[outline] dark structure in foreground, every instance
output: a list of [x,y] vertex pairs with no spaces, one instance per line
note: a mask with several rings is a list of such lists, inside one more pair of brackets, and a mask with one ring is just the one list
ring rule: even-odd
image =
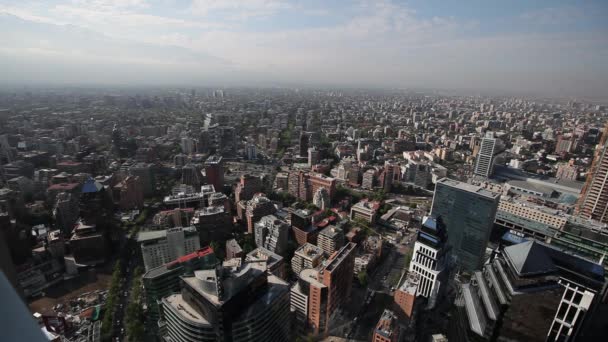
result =
[[448,337],[450,341],[573,341],[588,327],[605,291],[604,271],[601,266],[574,255],[568,254],[555,247],[535,241],[528,241],[505,248],[480,270],[474,271],[470,280],[459,285],[459,293],[455,302],[454,319],[451,320],[450,332]]

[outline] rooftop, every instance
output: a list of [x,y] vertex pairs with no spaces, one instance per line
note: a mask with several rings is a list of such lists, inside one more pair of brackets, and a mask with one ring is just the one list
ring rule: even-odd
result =
[[188,304],[183,298],[181,294],[172,294],[165,298],[163,298],[163,302],[167,304],[174,310],[180,313],[182,317],[184,317],[190,321],[197,324],[204,325],[210,325],[210,322],[205,319],[204,316]]
[[315,258],[315,257],[323,255],[323,251],[321,248],[310,243],[305,243],[296,250],[295,253],[296,254],[300,255],[307,258]]
[[205,164],[217,164],[221,163],[222,159],[222,156],[216,155],[211,155],[205,162]]
[[317,269],[308,268],[310,269],[305,269],[300,272],[299,277],[303,280],[318,288],[323,288],[327,286],[318,280],[319,272]]
[[196,227],[178,227],[165,230],[158,230],[142,231],[138,233],[137,242],[140,243],[149,241],[162,239],[166,238],[167,232],[174,231],[178,231],[183,230],[185,234],[193,233],[197,233]]
[[501,194],[494,193],[485,189],[481,187],[447,178],[443,178],[439,180],[438,179],[437,184],[440,184],[464,191],[479,194],[477,195],[483,196],[487,198],[494,199],[498,198]]

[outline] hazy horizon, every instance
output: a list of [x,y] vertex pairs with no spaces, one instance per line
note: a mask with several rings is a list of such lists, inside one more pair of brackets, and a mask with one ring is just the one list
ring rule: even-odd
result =
[[150,85],[235,86],[304,86],[364,88],[392,88],[503,91],[554,96],[581,96],[593,98],[608,98],[608,25],[608,5],[602,1],[514,1],[506,2],[474,1],[445,3],[437,0],[397,1],[337,1],[327,4],[322,1],[247,0],[93,0],[55,0],[43,2],[0,0],[0,62],[2,66],[2,84]]

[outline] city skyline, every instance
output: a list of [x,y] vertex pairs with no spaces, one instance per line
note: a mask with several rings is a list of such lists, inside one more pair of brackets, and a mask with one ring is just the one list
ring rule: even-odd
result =
[[542,1],[531,4],[521,1],[498,4],[476,1],[465,4],[445,4],[435,1],[367,1],[322,3],[278,0],[266,1],[144,1],[83,1],[17,2],[8,0],[0,3],[0,25],[5,33],[0,54],[0,60],[6,68],[4,84],[197,85],[232,86],[339,86],[363,88],[426,88],[529,92],[542,95],[606,98],[608,69],[603,61],[607,51],[608,27],[604,20],[608,7],[599,0],[581,4],[570,1]]

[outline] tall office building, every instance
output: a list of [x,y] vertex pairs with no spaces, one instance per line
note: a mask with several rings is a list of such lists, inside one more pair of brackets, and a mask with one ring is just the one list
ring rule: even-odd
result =
[[451,253],[458,267],[464,270],[471,271],[480,268],[483,263],[487,245],[494,221],[500,198],[499,194],[493,193],[482,188],[446,178],[442,178],[436,184],[431,213],[433,217],[441,217],[447,228],[448,236],[448,244],[452,249]]
[[608,223],[608,160],[606,153],[608,146],[607,142],[608,136],[608,124],[605,129],[599,145],[596,148],[594,159],[591,167],[588,173],[587,177],[578,205],[578,212],[581,217],[599,221],[603,223]]
[[255,241],[257,247],[262,247],[276,254],[282,255],[286,252],[290,228],[291,228],[289,224],[273,215],[268,215],[262,217],[259,221],[255,223],[254,229]]
[[212,249],[206,246],[205,248],[184,256],[165,264],[151,269],[144,273],[142,279],[148,311],[147,310],[146,330],[154,332],[158,331],[158,321],[160,317],[159,301],[163,298],[172,294],[180,292],[180,277],[188,275],[192,276],[196,270],[214,269],[219,263]]
[[532,240],[504,248],[491,261],[473,273],[471,279],[460,283],[448,332],[448,339],[455,342],[474,341],[589,341],[598,339],[583,336],[592,332],[590,323],[599,312],[595,310],[600,302],[605,290],[604,270],[601,266],[572,254],[564,252],[556,247]]
[[218,341],[243,342],[247,341],[274,342],[288,341],[291,337],[289,307],[289,284],[277,277],[267,273],[265,262],[242,262],[238,259],[232,259],[216,269],[195,271],[193,277],[182,277],[182,293],[170,295],[162,299],[161,318],[159,322],[161,340],[167,341]]
[[205,162],[205,170],[207,183],[213,185],[217,192],[221,192],[224,187],[224,169],[223,164],[222,157],[217,155],[213,155],[208,158]]
[[338,308],[349,299],[353,279],[355,250],[356,244],[349,243],[336,252],[320,269],[310,268],[302,270],[299,274],[298,282],[291,288],[291,309],[295,314],[295,321],[296,331],[300,332],[309,331],[315,334],[328,333],[332,319]]
[[417,288],[417,295],[424,297],[428,299],[429,307],[433,307],[440,290],[444,290],[447,283],[448,271],[447,269],[449,258],[448,254],[449,248],[447,244],[447,230],[441,218],[424,217],[422,225],[417,234],[417,239],[414,246],[413,255],[408,272],[419,275],[419,280]]
[[137,241],[140,245],[143,260],[146,271],[165,264],[187,254],[192,253],[200,249],[200,241],[198,232],[195,227],[178,227],[165,230],[149,231],[140,232],[138,236]]
[[494,157],[497,151],[497,139],[496,139],[488,135],[481,140],[480,149],[478,154],[475,167],[474,174],[485,177],[489,177],[492,175],[494,166]]

